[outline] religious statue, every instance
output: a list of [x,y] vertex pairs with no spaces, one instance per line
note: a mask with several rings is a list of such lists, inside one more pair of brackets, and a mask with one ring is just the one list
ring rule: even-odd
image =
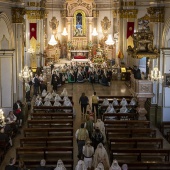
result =
[[52,29],[52,33],[55,35],[57,32],[58,27],[59,25],[59,21],[57,21],[56,17],[52,17],[51,21],[49,21],[50,28]]

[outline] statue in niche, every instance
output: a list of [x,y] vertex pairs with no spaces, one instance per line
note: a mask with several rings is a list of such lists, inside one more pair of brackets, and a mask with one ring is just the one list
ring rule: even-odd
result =
[[58,27],[59,25],[59,21],[57,21],[56,17],[52,17],[51,21],[49,21],[50,28],[52,29],[52,33],[55,35],[57,32]]
[[82,19],[82,14],[80,13],[79,12],[76,16],[76,26],[75,27],[74,36],[83,36],[83,32]]

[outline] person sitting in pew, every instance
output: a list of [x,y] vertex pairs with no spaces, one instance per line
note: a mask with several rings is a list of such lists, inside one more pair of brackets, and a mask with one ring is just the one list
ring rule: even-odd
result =
[[118,163],[116,159],[114,160],[113,160],[112,164],[109,170],[121,170],[121,168]]
[[118,100],[115,98],[113,98],[113,100],[112,105],[115,106],[119,106]]
[[104,102],[100,105],[104,106],[108,106],[109,104],[109,102],[107,98],[106,98],[102,101]]
[[69,98],[67,97],[69,96],[64,96],[63,98],[64,102],[66,100],[71,102]]
[[109,104],[109,105],[106,110],[105,113],[116,113],[116,112],[112,104]]
[[128,165],[127,164],[123,164],[122,166],[122,170],[128,170]]
[[61,94],[61,96],[68,96],[68,93],[66,88],[64,88]]
[[40,96],[45,97],[47,95],[47,91],[45,89],[42,91],[42,95]]
[[106,137],[105,130],[104,122],[100,119],[97,119],[96,124],[95,122],[95,127],[99,127],[100,130],[103,135],[104,138],[103,143],[107,142],[106,141]]
[[55,98],[54,99],[55,101],[59,101],[62,100],[59,94],[56,94]]
[[56,92],[54,90],[52,93],[53,98],[55,98],[56,94]]
[[49,98],[48,97],[44,104],[44,106],[52,106],[52,105]]
[[26,166],[23,160],[19,160],[19,164],[18,162],[19,166],[18,164],[18,170],[27,170]]
[[38,98],[35,102],[35,106],[43,106],[42,98]]
[[40,166],[35,169],[38,170],[51,170],[51,168],[47,167],[46,164],[46,160],[44,159],[43,158],[40,162]]
[[129,104],[134,106],[135,105],[137,104],[136,98],[132,98]]
[[53,105],[54,106],[61,106],[61,103],[57,100],[56,99]]
[[121,102],[120,103],[121,106],[124,106],[128,105],[128,104],[125,98],[122,98]]
[[96,166],[98,167],[94,170],[104,170],[104,166],[102,162],[101,162]]
[[54,99],[51,93],[52,92],[49,92],[44,99],[44,101],[51,100],[53,100]]
[[128,108],[127,110],[126,104],[124,107],[123,105],[120,109],[119,113],[128,113]]
[[75,168],[75,170],[87,170],[87,169],[83,160],[79,160]]
[[84,77],[81,71],[82,70],[78,70],[77,77],[77,82],[82,83],[84,82]]
[[57,165],[55,169],[53,170],[66,170],[66,169],[62,160],[60,158],[57,163]]
[[[66,99],[65,98],[63,105],[64,106],[68,106],[72,107],[73,106],[70,100],[68,99],[70,98]],[[66,109],[63,111],[67,112],[71,112],[73,110]]]

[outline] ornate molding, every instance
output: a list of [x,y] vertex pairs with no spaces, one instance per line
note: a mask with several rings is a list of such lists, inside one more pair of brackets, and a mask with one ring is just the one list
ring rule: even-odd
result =
[[42,0],[39,2],[34,1],[36,2],[27,2],[27,7],[44,7],[45,9],[46,5],[46,0]]
[[26,12],[28,19],[42,19],[47,17],[47,12],[44,10],[27,10]]
[[94,18],[98,18],[99,16],[99,11],[98,10],[94,10],[92,11],[92,15]]
[[165,8],[163,7],[151,7],[147,9],[147,11],[150,15],[150,21],[153,22],[164,22],[164,20]]
[[125,7],[129,6],[128,7],[136,6],[136,2],[132,1],[128,1],[130,2],[122,2],[122,6],[127,6]]
[[24,20],[25,10],[24,8],[12,8],[12,22],[15,23],[23,23]]
[[109,19],[105,16],[101,22],[102,31],[105,37],[107,36],[108,32],[109,28],[110,30],[111,25],[111,21],[109,21]]
[[65,10],[61,10],[60,13],[61,17],[63,18],[67,17],[67,11]]
[[117,11],[119,12],[120,18],[137,18],[137,16],[138,10],[136,9],[125,9]]

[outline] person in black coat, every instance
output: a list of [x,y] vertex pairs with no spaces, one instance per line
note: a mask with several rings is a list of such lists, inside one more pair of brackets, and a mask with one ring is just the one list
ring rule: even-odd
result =
[[81,104],[81,109],[82,115],[83,113],[86,114],[87,105],[89,104],[89,100],[87,96],[85,96],[85,92],[84,94],[83,92],[79,100],[79,104]]
[[40,166],[35,169],[38,170],[50,170],[52,169],[46,166],[46,162],[45,159],[42,159],[40,162]]
[[33,85],[34,83],[34,95],[37,95],[39,93],[40,81],[37,74],[35,74],[34,81]]

